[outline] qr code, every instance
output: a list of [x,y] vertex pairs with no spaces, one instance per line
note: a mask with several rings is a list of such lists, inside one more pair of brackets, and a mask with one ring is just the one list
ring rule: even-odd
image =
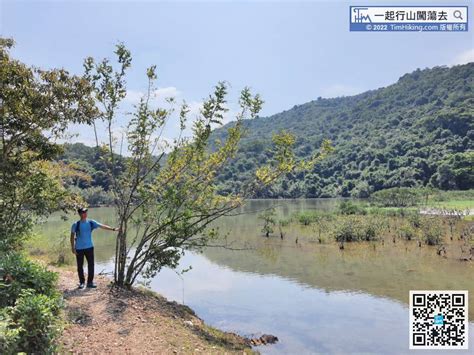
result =
[[460,291],[446,290],[442,291],[424,290],[418,291],[410,291],[409,312],[410,310],[410,349],[468,349],[468,291]]

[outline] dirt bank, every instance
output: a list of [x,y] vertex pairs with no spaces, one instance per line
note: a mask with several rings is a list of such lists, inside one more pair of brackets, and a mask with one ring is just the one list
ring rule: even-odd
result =
[[96,281],[99,288],[78,290],[75,272],[61,269],[54,269],[59,275],[59,289],[64,294],[66,326],[60,341],[61,352],[84,353],[158,353],[163,354],[192,353],[247,354],[253,352],[248,344],[249,340],[232,333],[221,332],[204,324],[190,308],[167,300],[163,297],[146,290],[138,289],[130,291],[111,288],[109,279],[103,276],[97,276]]

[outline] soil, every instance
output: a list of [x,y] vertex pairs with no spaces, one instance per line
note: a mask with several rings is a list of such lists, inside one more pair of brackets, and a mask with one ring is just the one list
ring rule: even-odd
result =
[[96,276],[97,289],[77,289],[76,273],[69,270],[55,269],[59,274],[58,288],[64,294],[66,326],[59,341],[61,353],[120,353],[141,354],[145,353],[164,354],[198,353],[213,354],[244,354],[253,353],[250,340],[233,333],[223,332],[206,325],[189,307],[168,301],[164,297],[145,289],[124,290],[112,287],[109,279],[104,276]]

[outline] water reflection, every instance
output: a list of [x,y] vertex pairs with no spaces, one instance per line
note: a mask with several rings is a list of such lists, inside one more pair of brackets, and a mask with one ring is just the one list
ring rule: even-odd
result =
[[[220,328],[247,335],[269,333],[277,335],[281,341],[275,345],[259,348],[261,352],[308,353],[314,352],[333,353],[364,352],[406,353],[408,345],[408,291],[412,289],[462,289],[474,294],[473,264],[439,258],[431,247],[420,248],[413,242],[350,244],[342,251],[334,244],[317,244],[316,231],[310,227],[293,226],[286,228],[283,241],[278,235],[268,239],[261,236],[261,225],[256,212],[275,205],[279,217],[289,217],[296,211],[311,209],[330,209],[336,206],[338,200],[281,200],[277,201],[251,201],[235,216],[220,220],[217,224],[224,233],[228,232],[228,242],[235,247],[247,247],[251,250],[235,251],[218,248],[207,248],[203,254],[189,253],[182,259],[178,270],[186,269],[190,264],[194,268],[180,278],[173,270],[164,270],[151,282],[151,287],[171,299],[188,304],[207,322]],[[95,236],[97,270],[111,269],[110,261],[114,251],[114,234],[98,230]],[[61,229],[67,229],[75,218],[65,222],[55,215],[41,230],[53,242]],[[113,208],[90,209],[90,217],[108,224],[114,224]],[[470,319],[474,319],[474,297],[470,296]],[[471,322],[471,340],[474,335]],[[294,242],[299,235],[299,244]]]

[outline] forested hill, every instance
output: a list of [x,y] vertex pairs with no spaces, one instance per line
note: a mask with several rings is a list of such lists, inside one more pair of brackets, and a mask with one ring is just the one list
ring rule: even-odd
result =
[[[330,99],[318,99],[292,108],[272,116],[245,121],[248,134],[242,141],[240,150],[235,160],[218,178],[222,192],[236,191],[244,177],[252,174],[256,167],[266,161],[266,148],[273,133],[282,130],[290,131],[297,136],[296,150],[299,156],[307,157],[318,148],[323,138],[332,140],[336,152],[310,172],[289,175],[280,183],[262,192],[258,197],[318,197],[349,196],[364,197],[377,190],[393,187],[431,186],[443,189],[463,189],[474,188],[474,62],[465,65],[418,70],[402,76],[395,84],[354,96]],[[224,138],[227,126],[214,131],[214,138]]]
[[[222,193],[238,190],[241,183],[253,174],[256,168],[268,161],[267,154],[272,134],[281,130],[290,131],[297,136],[296,151],[300,157],[308,157],[317,149],[324,138],[332,139],[335,152],[312,171],[287,176],[275,185],[259,193],[258,197],[282,197],[286,198],[347,196],[364,197],[377,190],[399,186],[431,186],[443,189],[466,189],[474,187],[474,62],[450,68],[442,67],[417,71],[403,76],[393,85],[354,96],[331,99],[318,99],[272,116],[245,121],[247,132],[241,143],[237,157],[218,177],[219,188]],[[82,171],[92,179],[77,179],[74,183],[92,203],[106,203],[111,199],[107,194],[109,184],[103,160],[98,158],[96,149],[78,143],[65,145],[65,153],[59,158]],[[210,139],[224,138],[230,124],[214,131]],[[117,172],[123,169],[124,162],[120,161]]]

